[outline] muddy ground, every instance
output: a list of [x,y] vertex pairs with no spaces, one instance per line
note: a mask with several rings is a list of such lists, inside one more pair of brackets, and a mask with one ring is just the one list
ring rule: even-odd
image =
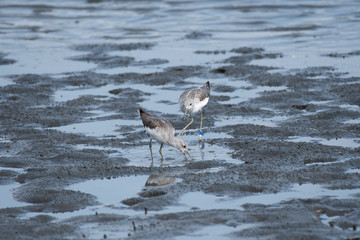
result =
[[[101,69],[159,66],[159,72],[100,73],[95,71],[67,72],[60,74],[8,74],[9,85],[0,85],[0,182],[2,186],[18,183],[13,195],[14,199],[27,205],[0,208],[0,239],[244,239],[360,239],[360,110],[360,78],[351,76],[333,66],[313,67],[300,67],[287,71],[273,67],[256,65],[251,61],[262,59],[276,61],[281,59],[288,53],[270,51],[263,47],[249,47],[234,43],[233,49],[192,49],[200,57],[217,55],[217,64],[184,65],[161,67],[170,60],[155,56],[145,61],[126,55],[132,51],[151,51],[165,42],[151,39],[124,43],[95,41],[91,44],[69,43],[67,50],[73,54],[68,60],[91,64]],[[204,110],[204,149],[199,148],[196,134],[200,116],[195,114],[195,122],[185,134],[192,152],[203,154],[204,158],[184,159],[168,146],[164,147],[165,162],[162,163],[155,144],[153,165],[148,150],[148,138],[136,110],[156,95],[149,90],[155,86],[164,91],[179,89],[179,93],[194,83],[194,79],[198,79],[198,85],[211,80],[211,98]],[[74,184],[94,179],[116,179],[129,176],[145,176],[163,175],[167,184],[160,186],[141,186],[137,195],[118,200],[113,212],[97,212],[85,215],[81,210],[102,205],[97,197],[89,193],[68,189]],[[136,123],[117,126],[116,131],[106,137],[97,137],[75,132],[61,131],[58,127],[79,123],[119,119]],[[175,208],[186,194],[199,192],[210,198],[217,197],[216,204],[229,203],[229,207],[202,207],[202,203],[193,198],[194,207],[182,211]],[[54,94],[61,89],[94,89],[114,85],[106,97],[94,93],[59,102],[54,100]],[[285,198],[278,201],[267,200],[269,196],[276,197],[292,191],[293,187],[314,186],[324,192],[309,192],[303,196]],[[181,112],[171,113],[155,108],[145,110],[171,121],[177,131],[184,126]],[[343,61],[359,56],[358,49],[346,52],[329,49],[323,57]],[[214,37],[206,31],[189,31],[180,40],[202,41]],[[0,64],[4,66],[17,63],[4,49],[0,51]],[[243,101],[236,101],[243,94],[262,87],[268,89]],[[41,15],[52,11],[44,6],[32,6]],[[253,119],[274,122],[269,125],[240,120]],[[101,116],[90,113],[94,110],[112,114]],[[149,29],[136,29],[135,34],[141,34]],[[135,9],[134,11],[146,13],[152,9]],[[133,83],[143,85],[143,90],[133,87]],[[71,213],[71,217],[57,217],[63,213]],[[165,99],[160,104],[175,105]],[[309,30],[303,26],[293,32]],[[220,120],[228,120],[228,124],[218,124]],[[239,203],[248,197],[255,200]],[[276,28],[268,31],[288,31]],[[319,8],[304,5],[305,9]],[[85,145],[95,148],[78,148]],[[28,41],[38,40],[35,36]],[[243,80],[247,85],[237,83]],[[239,97],[233,95],[240,91]]]
[[[150,175],[164,172],[177,175],[183,181],[163,187],[158,191],[155,187],[145,189],[138,198],[125,201],[131,208],[141,211],[157,211],[177,203],[178,197],[187,192],[196,191],[239,198],[256,193],[276,193],[286,190],[293,184],[321,184],[330,189],[360,189],[360,173],[345,173],[350,169],[360,169],[359,148],[328,146],[313,142],[295,142],[283,141],[290,136],[308,136],[329,139],[354,138],[359,136],[359,124],[344,124],[346,120],[360,118],[360,112],[338,106],[344,105],[360,105],[360,89],[359,78],[347,78],[330,67],[302,69],[291,75],[268,72],[269,68],[246,64],[253,58],[278,58],[281,54],[271,54],[262,49],[233,49],[240,55],[223,60],[223,66],[215,69],[202,66],[180,66],[152,74],[127,74],[111,75],[90,73],[72,74],[56,79],[46,75],[31,74],[12,76],[13,84],[1,88],[1,137],[7,140],[1,143],[0,166],[26,169],[22,174],[9,170],[0,171],[2,184],[17,182],[22,184],[15,193],[16,200],[32,204],[24,207],[1,209],[1,239],[78,239],[90,237],[80,226],[94,223],[105,239],[110,232],[125,231],[130,239],[168,239],[198,230],[205,226],[224,225],[234,227],[228,236],[232,238],[261,239],[354,239],[360,237],[360,193],[346,199],[338,199],[327,196],[313,199],[294,199],[271,205],[247,204],[241,209],[194,210],[167,214],[141,214],[134,216],[115,214],[84,215],[58,221],[46,213],[75,211],[98,203],[96,198],[89,194],[63,189],[68,185],[84,180],[134,175]],[[96,87],[113,83],[141,83],[146,85],[163,85],[171,82],[179,86],[186,84],[187,77],[213,78],[224,77],[244,78],[255,86],[287,86],[286,90],[265,92],[260,96],[236,105],[222,103],[234,89],[222,85],[221,81],[213,83],[213,91],[221,94],[212,97],[205,111],[207,132],[227,133],[231,138],[216,138],[207,142],[205,134],[204,140],[210,149],[212,145],[225,146],[231,149],[233,157],[243,164],[229,164],[217,159],[209,161],[193,160],[179,167],[151,166],[147,155],[143,161],[149,161],[149,167],[128,166],[131,159],[112,157],[104,150],[74,149],[75,144],[87,144],[125,148],[140,146],[147,148],[148,136],[143,131],[136,110],[144,100],[145,92],[131,89],[113,89],[114,97],[105,101],[94,96],[85,96],[60,104],[53,102],[52,95],[56,89],[71,86]],[[110,118],[132,119],[139,120],[139,125],[123,128],[126,137],[120,140],[115,136],[110,139],[99,139],[78,134],[63,133],[49,128],[82,121],[88,109],[98,109],[118,112]],[[214,127],[214,123],[219,116],[257,116],[269,118],[278,115],[287,116],[286,120],[275,127],[238,123],[234,126]],[[160,115],[170,120],[178,130],[183,125],[180,115]],[[320,214],[338,217],[327,225],[320,220]],[[29,212],[39,213],[38,216],[25,219],[21,216]],[[211,172],[199,171],[222,166],[220,171]],[[96,56],[88,55],[85,60],[100,61]],[[251,228],[240,230],[243,224],[256,224]],[[106,51],[108,46],[96,46],[97,51]],[[316,101],[332,101],[319,105],[309,103]],[[144,47],[146,43],[130,47]],[[314,80],[319,75],[327,77]],[[113,46],[119,48],[128,46]]]

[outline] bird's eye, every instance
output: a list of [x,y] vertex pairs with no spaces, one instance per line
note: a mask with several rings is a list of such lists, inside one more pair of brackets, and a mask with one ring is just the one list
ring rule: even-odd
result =
[[190,107],[192,104],[193,103],[189,103]]
[[183,148],[186,148],[186,145],[183,145]]

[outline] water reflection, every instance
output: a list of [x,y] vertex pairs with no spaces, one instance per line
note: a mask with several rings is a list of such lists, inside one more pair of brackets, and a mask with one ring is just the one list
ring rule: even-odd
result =
[[145,186],[161,186],[168,185],[174,182],[175,182],[176,178],[168,176],[167,174],[156,174],[154,175],[150,175],[145,184]]

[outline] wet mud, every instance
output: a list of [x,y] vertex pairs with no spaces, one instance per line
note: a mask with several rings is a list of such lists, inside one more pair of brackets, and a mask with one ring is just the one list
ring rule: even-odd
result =
[[[168,66],[169,60],[156,54],[156,48],[167,44],[156,41],[135,41],[128,43],[71,43],[66,50],[72,53],[68,60],[76,62],[96,64],[96,69],[107,70],[122,67],[156,67],[157,72],[112,72],[91,71],[63,72],[59,74],[38,73],[6,74],[11,83],[0,87],[0,186],[14,185],[12,196],[19,206],[10,207],[4,206],[0,209],[0,239],[276,239],[359,239],[360,233],[360,77],[343,72],[331,65],[299,67],[283,71],[280,67],[256,64],[256,60],[278,61],[285,57],[286,51],[273,51],[261,46],[251,47],[235,44],[230,48],[199,49],[195,46],[192,50],[195,56],[217,57],[213,64],[189,64]],[[194,116],[194,123],[184,135],[194,159],[183,159],[177,150],[165,145],[163,151],[166,161],[162,162],[157,149],[160,145],[154,144],[154,160],[152,164],[148,147],[149,138],[144,130],[136,110],[150,102],[155,108],[145,108],[150,112],[169,120],[178,131],[185,125],[176,101],[182,90],[201,84],[207,80],[211,81],[211,98],[204,110],[204,141],[199,147],[198,136],[199,113]],[[118,188],[106,191],[124,193],[122,197],[113,197],[107,202],[91,192],[98,190],[92,181],[119,181]],[[176,41],[207,41],[217,36],[204,30],[184,33]],[[265,31],[302,33],[322,28],[316,25],[302,25],[291,27],[269,27]],[[359,50],[347,51],[329,49],[323,57],[341,59],[358,57]],[[271,10],[274,6],[257,6],[221,7],[222,11],[240,11],[245,13],[262,9]],[[16,64],[10,54],[0,53],[0,65]],[[145,60],[136,58],[135,51],[154,52],[153,56]],[[57,7],[31,6],[41,15]],[[91,191],[79,190],[73,186],[89,181]],[[328,9],[332,6],[305,5],[299,6],[310,11],[315,8]],[[161,92],[177,96],[154,101]],[[147,12],[152,8],[137,8],[130,11]],[[90,6],[103,1],[87,1]],[[151,30],[141,28],[136,34]],[[283,9],[293,9],[291,5],[284,5]]]

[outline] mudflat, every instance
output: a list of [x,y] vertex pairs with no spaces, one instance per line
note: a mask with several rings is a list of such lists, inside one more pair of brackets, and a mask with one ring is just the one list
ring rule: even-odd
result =
[[[6,47],[0,50],[0,194],[0,239],[359,239],[360,235],[360,85],[358,34],[359,17],[354,8],[356,1],[342,3],[280,2],[273,6],[262,0],[256,5],[234,1],[216,2],[184,2],[152,1],[127,2],[99,1],[50,3],[43,1],[32,3],[4,1],[0,5],[2,16],[0,26],[1,44]],[[203,85],[208,80],[211,84],[210,101],[204,109],[203,142],[198,141],[199,114],[194,115],[194,122],[184,135],[193,158],[185,160],[178,150],[168,146],[163,147],[164,162],[158,153],[159,144],[153,142],[154,161],[150,162],[149,140],[136,109],[140,107],[171,122],[178,133],[191,119],[183,119],[177,102],[182,90]]]

